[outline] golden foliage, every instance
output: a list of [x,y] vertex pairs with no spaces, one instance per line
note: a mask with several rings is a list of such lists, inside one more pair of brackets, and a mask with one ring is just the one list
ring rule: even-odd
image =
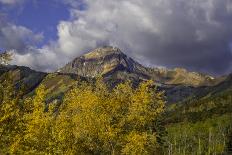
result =
[[5,80],[0,86],[0,90],[1,94],[0,99],[1,103],[0,104],[0,155],[4,152],[10,154],[8,153],[13,153],[16,151],[18,143],[20,140],[21,128],[20,128],[22,124],[22,118],[21,120],[22,113],[20,109],[20,100],[21,94],[18,90],[17,95],[14,90],[14,86],[11,84],[11,80]]
[[[17,136],[13,137],[17,139],[10,145],[17,151],[24,154],[133,154],[153,154],[159,149],[160,145],[157,140],[159,134],[155,125],[160,115],[164,109],[163,93],[158,92],[152,86],[150,81],[143,83],[137,88],[132,88],[131,83],[120,84],[110,91],[100,78],[95,84],[91,84],[83,82],[79,83],[77,87],[74,88],[65,95],[64,99],[59,108],[53,103],[46,103],[46,90],[44,86],[40,86],[36,91],[36,95],[32,98],[25,99],[23,106],[24,112],[22,117],[24,123],[22,126],[23,131]],[[3,114],[5,115],[0,117],[2,121],[7,115]],[[23,138],[19,140],[16,138],[21,136]],[[14,114],[18,117],[16,110]],[[15,110],[18,107],[13,107]]]
[[100,154],[118,154],[122,153],[127,154],[150,154],[156,150],[159,146],[156,140],[156,134],[154,130],[155,120],[156,122],[158,117],[163,111],[164,107],[163,94],[158,92],[151,88],[151,81],[147,82],[140,85],[137,89],[133,89],[129,83],[121,84],[110,92],[102,81],[97,81],[96,85],[92,86],[85,83],[82,84],[68,93],[65,97],[64,103],[57,118],[60,125],[68,127],[68,129],[59,130],[63,133],[66,132],[62,130],[73,131],[72,135],[74,139],[71,141],[75,141],[78,143],[78,147],[77,151],[84,151],[87,153]]

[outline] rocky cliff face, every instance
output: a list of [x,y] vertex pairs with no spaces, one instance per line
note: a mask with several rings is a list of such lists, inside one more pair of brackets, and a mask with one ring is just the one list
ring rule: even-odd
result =
[[171,70],[162,68],[151,68],[145,67],[123,53],[120,49],[113,47],[101,47],[103,48],[98,48],[80,57],[76,58],[71,62],[62,68],[57,71],[63,73],[70,73],[79,75],[85,77],[96,77],[101,76],[105,77],[105,79],[113,81],[131,80],[134,81],[148,80],[151,79],[159,85],[167,84],[170,85],[177,85],[196,86],[194,87],[201,86],[209,86],[218,84],[220,81],[208,75],[203,74],[194,72],[189,72],[184,69],[178,68]]
[[140,69],[145,69],[144,67],[136,62],[132,59],[128,57],[117,48],[111,47],[105,47],[101,48],[98,48],[89,53],[75,59],[64,67],[59,70],[59,72],[64,73],[71,73],[80,75],[86,77],[92,77],[103,76],[110,73],[110,72],[117,71],[125,71],[129,73],[138,73],[142,70]]

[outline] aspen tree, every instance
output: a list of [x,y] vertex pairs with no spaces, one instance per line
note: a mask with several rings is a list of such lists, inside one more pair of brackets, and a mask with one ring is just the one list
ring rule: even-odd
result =
[[0,105],[0,154],[4,153],[7,154],[11,154],[16,152],[17,148],[22,137],[22,128],[23,124],[22,119],[23,114],[20,105],[22,94],[20,91],[16,91],[10,76],[7,76],[5,80],[0,84],[0,95],[1,93],[0,100],[1,100]]

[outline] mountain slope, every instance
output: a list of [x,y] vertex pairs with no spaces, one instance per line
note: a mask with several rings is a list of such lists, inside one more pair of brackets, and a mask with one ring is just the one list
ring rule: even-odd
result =
[[0,82],[1,82],[7,79],[8,81],[9,77],[14,83],[16,87],[23,86],[25,90],[25,93],[28,93],[32,91],[40,84],[43,79],[47,74],[48,73],[38,72],[30,69],[30,68],[22,66],[18,66],[12,65],[14,66],[9,65],[5,66],[6,65],[0,65]]
[[45,77],[41,83],[43,85],[46,87],[48,94],[47,98],[49,99],[47,100],[61,99],[67,91],[71,89],[73,86],[77,85],[78,81],[87,81],[88,79],[82,77],[74,74],[70,74],[56,73],[50,73]]
[[0,65],[0,83],[4,81],[5,80],[12,80],[16,88],[18,88],[22,85],[25,92],[23,93],[26,95],[30,95],[32,92],[32,95],[34,91],[39,85],[43,85],[46,87],[48,94],[48,96],[47,96],[49,100],[61,98],[65,92],[69,90],[72,86],[76,84],[78,80],[83,80],[85,79],[77,75],[71,74],[50,73],[46,73],[35,71],[27,67],[22,66],[8,65]]

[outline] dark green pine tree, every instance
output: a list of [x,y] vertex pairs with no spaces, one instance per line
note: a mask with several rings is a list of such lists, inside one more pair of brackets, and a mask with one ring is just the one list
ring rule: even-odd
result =
[[232,129],[230,129],[230,131],[228,135],[228,137],[227,150],[228,154],[232,154]]

